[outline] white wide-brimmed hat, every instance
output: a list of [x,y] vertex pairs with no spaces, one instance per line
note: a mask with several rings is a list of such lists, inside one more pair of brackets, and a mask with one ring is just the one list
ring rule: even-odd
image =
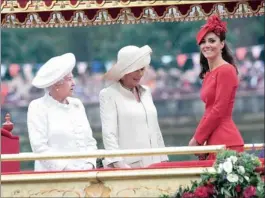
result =
[[60,80],[72,71],[76,63],[75,55],[71,53],[67,53],[60,56],[57,56],[50,59],[40,68],[32,82],[32,85],[38,88],[45,88],[49,87],[54,84]]
[[104,78],[108,80],[114,81],[118,81],[125,75],[129,73],[133,72],[149,65],[151,61],[151,57],[152,49],[147,45],[144,46],[140,48],[139,47],[130,45],[122,48],[119,50],[117,58],[117,63],[111,67],[109,71],[105,74]]

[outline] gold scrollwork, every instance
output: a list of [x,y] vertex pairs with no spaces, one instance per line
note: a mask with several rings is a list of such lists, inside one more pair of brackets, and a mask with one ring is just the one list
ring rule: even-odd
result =
[[202,20],[207,19],[210,15],[214,14],[218,14],[221,18],[226,18],[259,16],[264,15],[264,9],[262,6],[258,6],[258,9],[252,10],[252,7],[248,3],[244,3],[240,2],[235,6],[234,10],[229,12],[227,8],[223,3],[214,5],[211,10],[206,13],[202,6],[203,5],[195,5],[191,6],[187,13],[183,14],[179,11],[178,6],[168,6],[164,12],[160,17],[157,13],[155,7],[145,7],[139,17],[135,17],[131,9],[127,7],[121,9],[116,18],[112,18],[109,9],[99,9],[93,18],[88,19],[84,12],[81,10],[77,10],[73,12],[73,15],[68,22],[64,17],[64,11],[55,11],[51,12],[49,17],[47,21],[43,21],[40,16],[38,12],[32,12],[28,13],[24,20],[18,17],[15,13],[11,14],[5,14],[3,19],[1,23],[3,28],[20,28],[55,27],[67,27],[99,25],[108,25],[120,23],[125,24],[133,24],[155,22],[172,21],[191,21]]

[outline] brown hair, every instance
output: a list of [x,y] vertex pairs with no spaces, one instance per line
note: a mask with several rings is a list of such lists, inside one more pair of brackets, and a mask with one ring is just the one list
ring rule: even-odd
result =
[[[227,62],[234,66],[236,70],[236,71],[238,75],[238,71],[237,67],[236,62],[232,54],[232,52],[225,42],[224,47],[222,50],[222,58]],[[204,79],[204,75],[209,71],[209,67],[208,62],[204,55],[200,52],[200,57],[201,73],[200,71],[199,77],[200,79]],[[219,37],[221,42],[224,41],[225,41],[226,35],[223,31],[218,37]]]

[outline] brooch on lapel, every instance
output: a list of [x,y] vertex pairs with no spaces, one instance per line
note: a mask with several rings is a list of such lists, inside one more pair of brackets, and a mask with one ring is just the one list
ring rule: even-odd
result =
[[79,108],[79,105],[78,104],[74,104],[75,108]]
[[79,108],[79,104],[78,103],[74,103],[73,105],[75,108]]

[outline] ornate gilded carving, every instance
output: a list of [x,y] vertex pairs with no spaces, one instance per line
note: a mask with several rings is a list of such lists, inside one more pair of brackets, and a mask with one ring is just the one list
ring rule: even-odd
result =
[[[205,0],[201,1],[197,0],[178,0],[172,1],[162,0],[148,0],[144,1],[140,0],[1,0],[1,13],[35,12],[39,10],[52,11],[76,10],[87,9],[93,9],[125,7],[131,7],[142,6],[146,7],[151,6],[169,6],[173,5],[174,6],[186,4],[191,4],[214,3],[238,2],[242,0]],[[36,2],[38,2],[38,7],[35,7]]]
[[85,197],[100,197],[109,198],[110,196],[111,190],[110,188],[105,186],[102,182],[98,183],[94,183],[93,185],[93,183],[89,186],[84,189],[85,195]]
[[[3,28],[23,28],[46,27],[68,27],[79,26],[102,25],[107,25],[119,23],[126,24],[146,23],[155,22],[191,21],[207,19],[212,14],[217,14],[224,18],[250,17],[255,16],[264,15],[264,0],[255,1],[255,3],[247,1],[231,2],[228,4],[224,1],[218,1],[221,3],[210,3],[206,4],[202,3],[187,4],[183,4],[183,1],[178,1],[179,5],[155,6],[163,1],[148,1],[139,3],[139,1],[122,0],[118,1],[77,1],[71,8],[71,10],[63,11],[64,9],[68,8],[69,1],[48,1],[45,3],[40,0],[38,1],[34,1],[34,4],[27,4],[28,13],[15,14],[17,7],[12,0],[7,3],[2,1],[2,5],[7,13],[1,13],[1,24]],[[43,12],[50,9],[47,5],[52,7],[55,11]],[[101,9],[92,9],[96,6],[94,5],[101,6]],[[120,7],[112,4],[116,2],[117,5],[123,5]],[[147,2],[149,6],[144,6]],[[105,6],[107,5],[111,6],[108,8]],[[168,1],[164,3],[168,5]],[[133,6],[137,3],[137,7]],[[124,5],[128,3],[128,7]],[[7,7],[10,11],[7,12]],[[65,18],[66,15],[67,21]]]

